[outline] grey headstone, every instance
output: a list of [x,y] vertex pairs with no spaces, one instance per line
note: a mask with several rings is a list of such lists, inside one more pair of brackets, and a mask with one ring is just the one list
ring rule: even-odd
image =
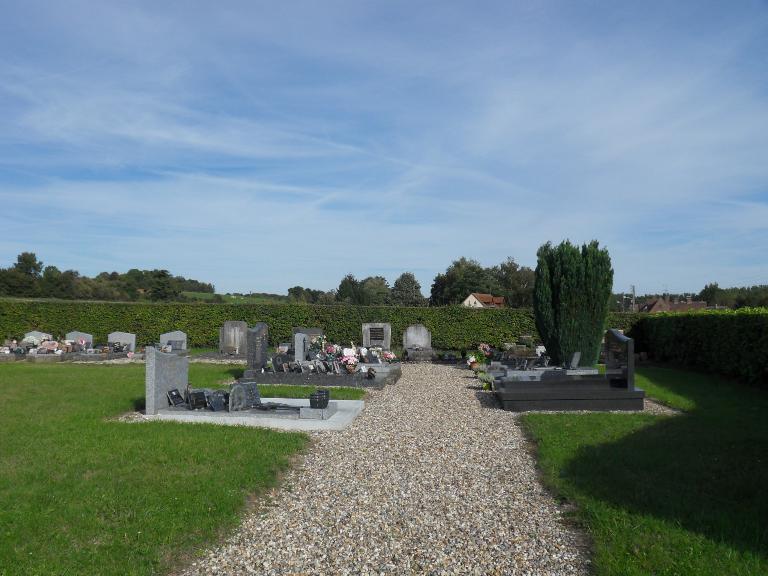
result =
[[147,347],[145,356],[146,360],[145,386],[146,402],[146,415],[157,414],[158,410],[168,406],[167,393],[173,389],[183,390],[187,387],[189,362],[188,357],[162,353],[153,347]]
[[261,370],[266,364],[268,359],[267,355],[268,343],[268,328],[267,323],[257,323],[254,327],[247,329],[247,361],[249,369],[254,370]]
[[175,331],[166,333],[160,335],[160,342],[161,346],[169,345],[170,343],[174,350],[187,350],[187,335],[182,331]]
[[431,349],[431,333],[423,324],[416,324],[408,327],[404,333],[403,338],[403,347],[407,349]]
[[118,343],[124,345],[129,345],[129,352],[135,352],[136,342],[136,335],[131,333],[123,332],[113,332],[108,335],[108,343],[111,344]]
[[307,334],[299,332],[294,334],[294,357],[297,362],[300,361],[306,360],[309,343],[309,338]]
[[578,368],[581,356],[581,351],[578,351],[574,352],[568,365],[569,370],[570,369],[574,369]]
[[248,326],[246,322],[242,321],[226,321],[220,329],[219,334],[219,352],[223,354],[245,354],[247,349],[247,336]]
[[30,338],[34,338],[40,341],[47,340],[52,340],[53,338],[51,334],[50,334],[35,330],[27,333],[24,335],[24,339]]
[[366,323],[362,325],[362,336],[363,347],[380,347],[384,350],[391,350],[391,324],[387,323]]
[[255,382],[239,382],[231,386],[229,402],[229,412],[235,411],[246,410],[256,407],[261,403],[260,390]]
[[85,340],[85,348],[89,348],[93,346],[93,336],[90,334],[78,331],[71,331],[65,335],[65,340],[70,340],[77,344],[79,344],[80,339]]

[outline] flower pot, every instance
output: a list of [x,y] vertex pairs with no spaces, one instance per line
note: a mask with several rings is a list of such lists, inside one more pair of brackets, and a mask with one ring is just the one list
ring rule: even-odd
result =
[[474,371],[475,370],[479,367],[479,363],[477,362],[472,362],[469,364],[469,368]]
[[346,369],[349,374],[353,374],[356,372],[357,368],[357,366],[352,364],[348,364],[344,366],[346,367]]

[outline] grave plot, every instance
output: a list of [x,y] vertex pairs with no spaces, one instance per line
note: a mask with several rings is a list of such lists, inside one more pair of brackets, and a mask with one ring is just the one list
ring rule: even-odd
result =
[[311,393],[308,399],[290,399],[262,398],[256,382],[242,379],[232,385],[229,390],[193,388],[188,384],[189,357],[161,352],[150,346],[146,352],[146,372],[145,381],[146,403],[145,418],[152,419],[229,425],[262,426],[290,430],[339,430],[348,426],[365,406],[362,400],[339,400],[331,401],[328,389]]

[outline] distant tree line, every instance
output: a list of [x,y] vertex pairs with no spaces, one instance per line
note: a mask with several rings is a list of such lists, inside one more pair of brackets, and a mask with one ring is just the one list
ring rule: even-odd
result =
[[412,272],[403,272],[391,286],[383,276],[372,276],[359,280],[352,274],[347,274],[335,290],[325,291],[296,286],[289,289],[288,294],[291,301],[312,304],[391,305],[400,306],[438,306],[459,304],[472,293],[489,293],[495,296],[503,296],[510,307],[531,307],[535,272],[527,267],[519,266],[512,257],[498,265],[486,268],[474,260],[462,257],[452,263],[446,270],[435,277],[429,298],[423,297],[420,284]]
[[373,276],[359,280],[352,274],[347,274],[341,281],[337,289],[329,291],[315,290],[298,286],[293,287],[288,290],[289,297],[292,301],[313,304],[339,304],[362,305],[426,306],[427,301],[422,294],[420,284],[411,272],[405,272],[395,280],[394,284],[390,287],[387,280],[380,276]]
[[87,300],[132,301],[142,300],[165,301],[173,301],[184,300],[182,291],[214,293],[214,285],[173,275],[168,270],[146,270],[132,269],[125,273],[111,272],[103,272],[92,278],[85,276],[74,270],[61,271],[54,265],[45,266],[32,252],[23,252],[17,256],[17,262],[8,268],[0,269],[0,296],[53,298]]
[[746,307],[768,307],[768,285],[757,285],[749,287],[742,287],[720,288],[717,283],[711,283],[706,285],[698,295],[698,299],[707,302],[708,306],[723,306],[736,309]]

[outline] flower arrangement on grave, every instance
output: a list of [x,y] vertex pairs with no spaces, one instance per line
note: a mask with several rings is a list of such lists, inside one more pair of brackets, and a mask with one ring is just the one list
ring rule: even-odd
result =
[[492,354],[492,347],[488,344],[484,343],[480,343],[478,346],[478,350],[483,357],[486,358],[491,356]]
[[357,357],[358,356],[350,355],[346,355],[341,358],[341,364],[342,364],[346,366],[355,366],[357,365],[359,361]]
[[382,359],[387,362],[390,363],[396,360],[397,358],[395,354],[393,352],[389,351],[383,351],[381,355]]

